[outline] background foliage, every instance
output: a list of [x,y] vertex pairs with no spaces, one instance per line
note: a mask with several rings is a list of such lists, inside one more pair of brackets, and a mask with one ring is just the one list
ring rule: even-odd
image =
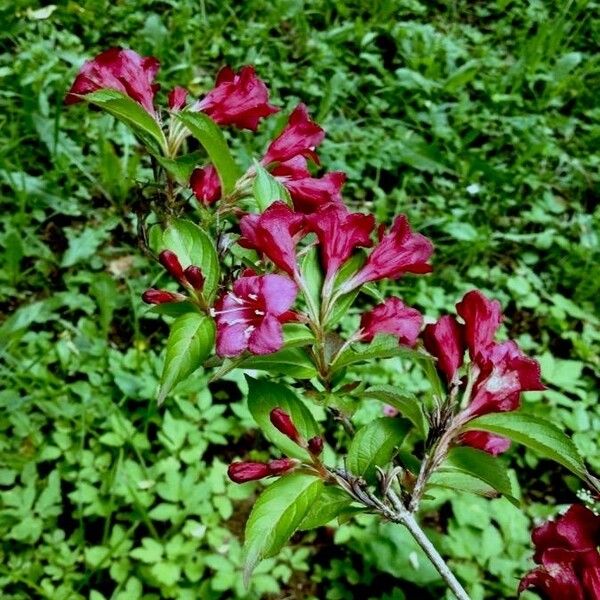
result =
[[[218,66],[254,63],[284,110],[303,100],[329,133],[321,153],[326,167],[349,173],[345,196],[357,210],[372,211],[382,220],[401,210],[437,244],[434,275],[389,287],[431,316],[448,309],[468,288],[479,287],[506,306],[505,330],[541,362],[548,392],[528,395],[524,410],[546,416],[568,432],[596,472],[600,467],[598,395],[594,388],[600,370],[598,321],[600,293],[598,227],[598,88],[599,78],[597,2],[490,1],[485,3],[396,0],[369,2],[256,0],[240,2],[178,0],[117,2],[98,0],[40,5],[19,0],[1,6],[0,63],[0,183],[3,218],[0,228],[0,536],[0,592],[5,599],[302,598],[405,598],[424,585],[419,597],[440,598],[437,577],[400,528],[367,518],[295,536],[292,546],[260,565],[249,592],[242,587],[240,535],[257,487],[232,485],[224,477],[227,463],[238,456],[268,457],[268,444],[255,433],[243,399],[247,389],[241,375],[210,385],[201,371],[175,391],[159,411],[154,402],[166,328],[160,317],[148,315],[138,296],[162,275],[138,248],[135,220],[148,170],[131,135],[109,117],[80,108],[64,111],[61,100],[82,60],[111,45],[124,45],[161,59],[160,81],[187,86],[196,96],[209,89]],[[525,514],[503,499],[488,500],[449,492],[427,505],[427,524],[474,598],[512,598],[519,576],[529,567],[531,519],[555,513],[555,505],[573,501],[579,484],[558,467],[518,447],[500,459],[518,469]],[[396,358],[356,375],[419,392],[426,382]],[[237,150],[242,157],[262,148],[278,119],[263,126],[261,135],[241,135]],[[366,401],[355,416],[358,422],[380,409]],[[350,329],[357,315],[345,318]]]

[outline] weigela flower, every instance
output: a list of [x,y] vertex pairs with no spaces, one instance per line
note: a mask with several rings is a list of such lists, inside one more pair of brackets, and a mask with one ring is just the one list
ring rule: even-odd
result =
[[502,436],[495,435],[488,432],[480,431],[468,431],[460,436],[460,443],[486,452],[495,456],[507,451],[511,444],[511,440]]
[[457,314],[464,319],[464,336],[471,358],[475,359],[480,352],[484,352],[486,348],[493,340],[502,320],[501,307],[497,300],[489,300],[480,290],[474,290],[467,293],[456,306]]
[[227,472],[230,479],[236,483],[244,483],[250,481],[259,480],[272,474],[268,464],[259,462],[235,462],[230,464]]
[[452,315],[444,315],[435,323],[426,326],[423,335],[423,339],[425,347],[431,354],[437,358],[437,367],[445,376],[449,383],[458,383],[457,373],[463,362],[465,350],[463,328]]
[[184,108],[186,104],[188,91],[186,89],[180,86],[176,86],[168,95],[168,103],[169,109],[176,112]]
[[160,87],[153,82],[160,65],[157,59],[153,57],[143,57],[131,50],[119,48],[112,48],[101,53],[93,59],[84,63],[65,98],[65,104],[69,105],[82,101],[81,96],[106,88],[122,92],[137,102],[149,113],[155,118],[155,111],[153,103],[155,94]]
[[261,162],[265,165],[284,162],[298,156],[303,156],[311,159],[318,164],[318,158],[314,151],[315,147],[320,144],[325,135],[324,130],[310,119],[307,108],[304,104],[299,104],[290,115],[287,125],[278,137],[271,142]]
[[233,125],[244,129],[256,130],[260,119],[268,116],[280,110],[269,104],[269,95],[267,87],[257,76],[253,66],[243,66],[237,75],[229,66],[221,68],[217,76],[214,89],[209,92],[204,98],[196,103],[192,110],[202,111],[219,125]]
[[361,319],[361,339],[368,342],[372,341],[375,335],[384,333],[396,336],[400,344],[411,347],[415,344],[422,326],[423,318],[419,311],[404,304],[400,298],[391,297],[368,312],[364,313]]
[[289,414],[279,407],[274,409],[270,413],[270,420],[274,427],[293,441],[297,443],[299,442],[300,436]]
[[319,240],[319,245],[322,263],[326,273],[326,279],[331,279],[347,259],[351,256],[354,249],[360,246],[367,247],[373,245],[370,236],[374,226],[374,216],[358,213],[350,213],[343,204],[331,204],[306,217],[306,229],[315,233]]
[[549,521],[533,530],[532,539],[536,549],[534,559],[539,566],[524,576],[519,585],[519,593],[526,589],[535,588],[548,600],[595,600],[600,598],[600,554],[598,550],[600,543],[600,517],[582,505],[572,505],[566,513],[554,521]]
[[407,273],[423,274],[431,271],[431,266],[427,263],[433,252],[433,245],[424,235],[412,232],[406,216],[400,215],[395,220],[393,225],[388,233],[384,235],[379,243],[370,254],[366,262],[359,272],[344,284],[344,291],[349,291],[365,283],[380,280],[385,278],[396,279]]
[[212,204],[221,198],[221,185],[217,170],[213,165],[208,165],[203,167],[194,169],[190,179],[190,186],[195,196],[202,204],[207,205]]
[[216,316],[217,328],[216,350],[218,355],[224,357],[236,356],[247,350],[258,355],[273,353],[280,349],[283,344],[282,323],[292,319],[289,311],[295,300],[297,293],[296,284],[286,276],[271,274],[259,276],[255,275],[242,277],[234,283],[232,292],[227,293],[220,299],[212,313]]
[[248,214],[241,219],[240,224],[242,236],[237,242],[243,247],[256,250],[271,260],[274,264],[287,273],[293,276],[297,270],[296,247],[298,236],[302,235],[304,219],[303,215],[296,213],[284,202],[278,201],[272,204],[261,214]]

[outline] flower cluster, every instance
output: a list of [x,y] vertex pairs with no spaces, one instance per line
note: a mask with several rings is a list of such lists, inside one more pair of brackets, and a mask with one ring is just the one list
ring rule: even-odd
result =
[[[463,409],[457,419],[463,424],[474,418],[488,413],[513,411],[519,409],[521,392],[543,390],[538,362],[524,355],[514,341],[496,342],[494,338],[502,320],[500,304],[487,298],[479,291],[471,291],[466,294],[456,307],[458,316],[462,321],[451,315],[442,316],[436,323],[426,327],[423,334],[425,348],[437,359],[438,368],[445,378],[453,395],[463,391]],[[461,442],[495,455],[507,450],[510,444],[509,439],[480,431],[471,431],[463,434]],[[463,365],[466,350],[470,359],[466,376],[462,378],[460,370]]]
[[595,600],[600,597],[600,516],[581,505],[574,505],[555,521],[549,521],[534,529],[532,537],[536,550],[533,559],[539,566],[524,576],[519,585],[519,593],[528,588],[535,588],[548,600]]

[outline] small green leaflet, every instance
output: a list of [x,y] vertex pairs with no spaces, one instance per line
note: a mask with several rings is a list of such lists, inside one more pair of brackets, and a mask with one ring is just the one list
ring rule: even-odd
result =
[[252,572],[259,561],[277,554],[301,524],[304,518],[319,496],[323,487],[323,482],[317,476],[300,473],[292,473],[281,478],[264,490],[255,503],[246,525],[244,549],[244,582],[247,586]]
[[586,478],[586,469],[584,463],[573,441],[553,424],[537,417],[517,412],[489,414],[479,417],[467,423],[464,430],[476,430],[485,431],[507,437],[514,441],[522,444],[542,456],[553,460],[565,467],[578,476]]
[[156,120],[139,104],[132,99],[118,91],[110,89],[102,89],[95,92],[84,95],[83,99],[101,108],[114,116],[132,129],[154,155],[166,154],[167,143],[164,134]]
[[197,312],[190,312],[179,317],[173,321],[167,343],[165,362],[163,368],[158,396],[158,404],[162,403],[166,396],[175,385],[180,382],[201,366],[203,361],[208,357],[212,350],[215,336],[215,328],[214,321],[210,318]]
[[253,185],[253,194],[259,209],[262,212],[274,202],[279,200],[284,202],[291,206],[291,200],[290,195],[286,188],[278,181],[265,169],[257,163],[255,163],[256,176]]
[[325,525],[334,519],[341,515],[350,515],[356,512],[362,512],[364,508],[352,506],[353,500],[345,491],[338,487],[332,486],[326,486],[311,507],[299,527],[300,530],[307,530],[316,528]]

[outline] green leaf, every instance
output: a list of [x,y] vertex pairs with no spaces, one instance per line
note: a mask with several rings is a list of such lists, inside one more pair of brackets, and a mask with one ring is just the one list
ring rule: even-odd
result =
[[363,476],[370,481],[374,478],[376,466],[385,467],[390,461],[397,447],[401,445],[410,428],[409,422],[403,419],[382,417],[375,420],[358,430],[349,448],[347,459],[347,465],[351,473],[357,476]]
[[158,162],[168,171],[173,175],[178,183],[185,186],[189,185],[191,175],[195,167],[205,159],[202,152],[199,151],[179,156],[175,158],[156,157]]
[[310,379],[318,375],[314,365],[305,351],[301,348],[295,348],[284,348],[274,354],[251,356],[234,365],[238,368],[267,371],[271,373],[285,375],[298,379]]
[[321,306],[321,295],[324,277],[319,258],[317,248],[313,246],[306,254],[302,260],[301,265],[301,272],[310,296],[315,307],[319,310]]
[[477,478],[486,484],[492,487],[505,496],[513,503],[518,505],[518,501],[514,497],[514,492],[513,487],[505,466],[501,460],[483,451],[467,447],[457,447],[451,450],[446,460],[442,465],[440,470],[448,472],[460,472]]
[[489,498],[493,498],[498,496],[498,492],[495,488],[478,478],[468,473],[460,471],[437,471],[429,478],[428,486],[444,488],[466,492]]
[[175,114],[175,115],[190,131],[193,136],[202,144],[220,177],[223,194],[227,194],[233,190],[237,181],[242,174],[230,152],[226,141],[220,128],[204,113],[183,111]]
[[400,413],[411,421],[417,428],[424,438],[426,437],[429,427],[423,409],[422,403],[414,394],[406,393],[400,393],[394,386],[388,385],[380,385],[369,388],[361,393],[361,396],[373,398],[390,405],[397,409]]
[[189,221],[182,219],[176,219],[166,228],[162,235],[162,249],[169,249],[175,253],[183,267],[194,265],[200,267],[205,278],[203,293],[209,305],[214,297],[218,286],[220,273],[219,261],[216,249],[212,240],[201,228]]
[[318,497],[323,487],[323,482],[318,478],[312,475],[300,473],[293,473],[281,478],[264,490],[255,503],[246,525],[244,551],[245,558],[244,565],[244,581],[247,585],[253,570],[260,560],[273,556],[280,550],[298,528],[305,516]]
[[115,90],[109,89],[102,89],[86,95],[82,98],[111,114],[131,128],[154,155],[166,154],[167,145],[165,136],[158,123],[142,106],[129,97]]
[[321,433],[321,429],[309,410],[299,398],[286,386],[266,380],[247,377],[249,387],[248,398],[248,408],[254,419],[265,436],[282,451],[283,455],[303,459],[307,458],[307,451],[302,448],[275,428],[270,422],[270,411],[278,406],[288,413],[302,437],[307,440]]
[[212,351],[215,335],[215,328],[214,321],[205,315],[191,312],[178,317],[171,325],[171,329],[167,343],[166,356],[161,379],[158,397],[158,404],[162,403],[171,389],[197,369]]
[[314,335],[306,325],[298,323],[288,323],[283,325],[283,329],[284,347],[287,348],[298,347],[313,344],[315,341]]
[[573,441],[560,429],[553,424],[534,416],[516,412],[498,413],[485,415],[468,422],[464,429],[466,431],[485,431],[507,437],[514,441],[522,444],[544,457],[554,460],[580,477],[585,477],[586,469],[583,461]]
[[345,491],[337,487],[331,486],[326,486],[311,507],[300,525],[298,529],[303,530],[313,529],[325,525],[342,514],[345,515],[355,512],[359,512],[364,509],[352,506],[353,500]]
[[255,164],[256,176],[253,183],[253,194],[258,207],[261,212],[265,210],[274,202],[278,200],[285,202],[291,206],[291,199],[288,190],[265,169],[257,163]]

